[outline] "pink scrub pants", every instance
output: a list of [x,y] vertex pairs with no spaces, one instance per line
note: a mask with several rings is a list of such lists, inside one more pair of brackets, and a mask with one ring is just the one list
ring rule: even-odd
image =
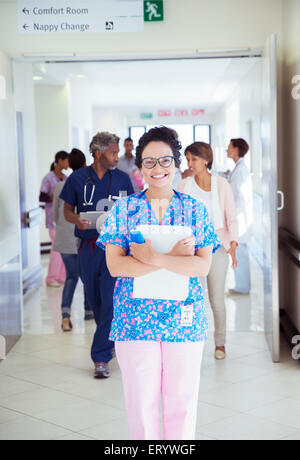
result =
[[[47,279],[46,277],[46,282],[49,283],[55,281],[60,283],[64,283],[66,279],[66,273],[64,264],[61,256],[60,253],[51,250],[50,254],[50,258]],[[49,227],[49,233],[52,245],[53,247],[55,237],[56,229],[55,227],[51,227],[50,229]]]
[[115,342],[116,355],[121,369],[124,393],[131,438],[133,440],[161,440],[160,411],[160,400],[162,404],[163,440],[194,440],[195,436],[197,416],[197,408],[200,380],[200,373],[204,342],[171,343],[167,342],[143,341]]

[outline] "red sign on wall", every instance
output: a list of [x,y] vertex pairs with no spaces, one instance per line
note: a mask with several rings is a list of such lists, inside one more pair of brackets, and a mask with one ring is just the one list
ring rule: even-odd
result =
[[166,118],[168,117],[172,117],[172,116],[180,118],[192,116],[193,117],[199,116],[205,114],[205,110],[203,109],[175,109],[174,111],[170,110],[167,110],[162,109],[158,110],[158,117]]
[[171,117],[172,115],[172,114],[171,110],[159,110],[158,112],[158,116],[161,117]]
[[185,109],[177,109],[176,111],[175,109],[174,115],[177,117],[184,117],[189,116],[189,111]]
[[192,109],[192,116],[196,116],[203,115],[205,112],[205,110],[203,109]]

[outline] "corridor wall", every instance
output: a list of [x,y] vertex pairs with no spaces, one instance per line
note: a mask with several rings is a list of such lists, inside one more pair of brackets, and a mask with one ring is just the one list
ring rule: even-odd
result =
[[17,0],[12,0],[8,2],[0,2],[0,49],[4,50],[9,54],[15,56],[27,53],[34,55],[41,54],[46,56],[60,54],[64,57],[69,53],[70,58],[75,53],[90,56],[94,54],[114,54],[123,56],[127,53],[145,54],[150,53],[169,53],[190,52],[198,49],[207,50],[257,47],[261,48],[269,35],[277,32],[280,44],[282,37],[282,8],[285,0],[219,0],[202,1],[196,0],[164,0],[165,16],[164,22],[146,23],[144,33],[109,34],[72,34],[68,35],[60,34],[24,35],[18,33]]
[[[13,95],[13,86],[11,61],[4,53],[0,51],[0,74],[2,79],[5,83],[5,90],[2,94],[0,100],[0,156],[1,160],[0,175],[0,284],[0,336],[5,337],[5,344],[7,352],[13,346],[22,332],[22,301],[21,268],[20,225],[19,190],[16,138],[16,126]],[[2,345],[4,340],[0,337]],[[3,352],[3,345],[0,350]],[[3,354],[0,359],[4,358]]]
[[[34,99],[35,103],[36,119],[36,133],[38,158],[37,167],[37,192],[38,194],[43,177],[49,172],[51,163],[54,161],[54,157],[57,152],[61,150],[69,151],[69,113],[68,90],[66,86],[58,85],[35,85]],[[49,234],[45,226],[45,216],[43,213],[42,221],[40,227],[41,242],[50,242]]]
[[[31,63],[14,63],[13,69],[14,77],[14,94],[15,110],[22,119],[22,128],[21,139],[18,139],[18,143],[22,142],[22,145],[18,152],[19,164],[20,187],[23,201],[21,205],[26,212],[39,210],[38,158],[36,135],[36,117],[34,99],[34,87],[32,67]],[[41,281],[42,275],[42,270],[40,258],[39,241],[40,239],[39,226],[40,215],[36,214],[37,218],[33,219],[29,228],[22,227],[21,231],[23,266],[23,279],[27,279],[24,285],[24,292],[32,285]]]

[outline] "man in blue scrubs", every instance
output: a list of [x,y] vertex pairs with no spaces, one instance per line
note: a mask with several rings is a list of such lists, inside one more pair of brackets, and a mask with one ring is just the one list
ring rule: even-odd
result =
[[104,132],[95,135],[90,145],[90,151],[94,158],[94,163],[89,167],[82,168],[74,172],[68,178],[60,196],[65,202],[65,219],[76,225],[75,230],[75,235],[80,238],[80,244],[78,256],[80,275],[85,287],[89,304],[93,307],[97,327],[92,346],[91,355],[95,365],[95,378],[106,378],[110,376],[108,363],[112,358],[114,343],[108,340],[113,314],[113,296],[115,281],[110,275],[106,265],[105,252],[96,245],[98,234],[97,230],[89,228],[91,223],[86,219],[81,219],[79,213],[91,211],[96,211],[97,204],[102,200],[101,207],[105,211],[107,203],[112,205],[114,201],[123,191],[122,195],[130,195],[134,193],[131,181],[127,174],[117,169],[119,149],[119,136]]

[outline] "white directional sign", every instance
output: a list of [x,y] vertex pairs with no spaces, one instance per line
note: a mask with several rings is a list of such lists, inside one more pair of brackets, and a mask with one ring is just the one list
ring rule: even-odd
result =
[[143,0],[18,0],[19,32],[23,34],[47,34],[102,33],[143,32],[144,28],[144,21]]

